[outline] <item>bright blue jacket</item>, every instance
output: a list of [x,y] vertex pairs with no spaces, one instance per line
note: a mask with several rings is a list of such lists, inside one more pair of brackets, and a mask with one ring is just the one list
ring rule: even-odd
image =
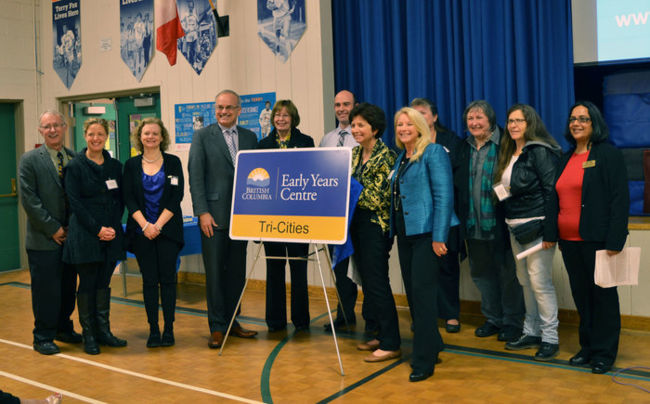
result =
[[[459,221],[453,210],[453,177],[449,157],[442,146],[432,143],[427,146],[422,156],[416,161],[410,161],[407,165],[399,179],[402,209],[407,236],[420,234],[431,233],[433,241],[446,243],[450,226],[458,225]],[[402,151],[396,161],[391,178],[391,196],[393,194],[397,172],[402,161],[405,157],[405,151]],[[395,234],[395,212],[391,202],[391,215],[390,219],[391,235]]]

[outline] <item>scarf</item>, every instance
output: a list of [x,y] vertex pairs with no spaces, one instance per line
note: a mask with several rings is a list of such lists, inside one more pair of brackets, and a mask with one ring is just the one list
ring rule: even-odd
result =
[[[479,225],[482,232],[489,233],[493,230],[496,224],[495,212],[493,200],[493,171],[497,155],[497,147],[495,143],[489,142],[487,147],[489,147],[486,158],[483,164],[482,170],[480,194],[480,221]],[[476,156],[476,153],[469,161],[470,166],[469,187],[470,191],[469,212],[467,223],[467,234],[474,234],[476,224],[476,208],[474,205],[474,199],[472,196],[473,182],[476,176],[475,164],[471,164]]]

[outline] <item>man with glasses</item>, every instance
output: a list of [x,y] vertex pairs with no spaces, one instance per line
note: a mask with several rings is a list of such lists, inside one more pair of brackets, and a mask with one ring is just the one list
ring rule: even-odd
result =
[[59,347],[54,343],[54,339],[69,343],[80,343],[82,339],[81,335],[75,332],[70,318],[75,306],[76,274],[72,265],[64,264],[62,260],[63,245],[66,239],[69,214],[62,178],[65,166],[74,156],[74,152],[63,145],[67,126],[61,113],[47,110],[41,114],[38,129],[44,140],[44,145],[24,154],[19,163],[19,191],[21,202],[27,215],[26,238],[25,242],[31,279],[32,305],[34,317],[33,344],[34,350],[46,356],[60,352]]
[[[232,198],[235,156],[238,150],[254,149],[257,145],[257,139],[254,133],[236,124],[241,111],[241,101],[239,95],[231,90],[223,90],[216,96],[215,109],[217,123],[199,130],[194,133],[189,155],[189,182],[194,214],[198,217],[201,231],[202,253],[206,276],[206,296],[210,331],[209,348],[218,348],[223,344],[223,340],[245,282],[246,249],[247,241],[231,240],[228,235]],[[242,338],[253,338],[258,332],[244,329],[235,321],[230,334]]]

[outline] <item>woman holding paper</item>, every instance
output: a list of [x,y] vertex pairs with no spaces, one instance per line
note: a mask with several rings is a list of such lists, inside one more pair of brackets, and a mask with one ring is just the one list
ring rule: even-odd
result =
[[[165,152],[170,144],[169,134],[159,118],[144,118],[131,135],[131,143],[140,154],[126,161],[124,171],[124,200],[129,214],[126,230],[129,250],[134,252],[142,275],[144,304],[150,331],[146,346],[150,348],[171,346],[175,344],[173,325],[175,318],[177,275],[176,268],[178,255],[184,243],[182,214],[180,205],[184,190],[184,179],[180,158]],[[164,329],[161,337],[159,325],[159,295],[163,311]]]
[[391,234],[396,234],[397,238],[400,266],[413,321],[414,330],[411,382],[419,382],[433,375],[439,352],[443,349],[443,342],[435,322],[438,315],[437,299],[438,287],[438,278],[443,257],[448,253],[447,241],[450,227],[459,223],[454,211],[452,170],[448,155],[442,146],[431,142],[431,136],[424,116],[413,108],[404,107],[394,114],[396,145],[403,150],[396,160],[391,181],[391,203],[390,216]]
[[378,332],[376,337],[358,345],[357,350],[372,352],[363,359],[367,362],[378,362],[398,358],[401,354],[401,341],[396,307],[390,284],[388,259],[392,241],[389,237],[390,175],[395,159],[395,154],[380,140],[386,124],[384,111],[376,105],[362,103],[355,106],[350,113],[351,131],[354,138],[359,144],[352,150],[352,175],[363,187],[350,226],[350,235],[354,250],[354,258],[362,283],[362,288],[369,315],[378,324]]
[[572,295],[580,317],[579,338],[581,350],[568,361],[573,366],[591,366],[592,373],[601,374],[610,370],[616,360],[620,330],[620,312],[617,287],[602,288],[594,283],[595,256],[597,250],[606,250],[608,255],[617,255],[623,248],[627,237],[628,213],[630,204],[626,168],[621,152],[608,142],[608,128],[598,108],[590,102],[583,101],[575,104],[570,110],[565,136],[572,147],[561,159],[558,171],[560,173],[555,186],[557,193],[559,209],[558,219],[559,245],[569,277]]
[[[538,348],[534,360],[549,361],[557,355],[559,350],[558,327],[558,309],[556,293],[552,280],[552,266],[557,236],[557,212],[555,208],[553,187],[560,148],[548,132],[536,111],[530,105],[516,104],[509,109],[495,175],[495,191],[504,204],[506,221],[509,230],[513,254],[516,260],[517,278],[522,286],[526,311],[522,336],[518,340],[507,342],[505,348],[511,350]],[[517,255],[541,244],[540,249],[524,258],[517,259]]]
[[108,136],[108,123],[105,119],[89,118],[83,125],[85,138],[87,145],[67,166],[64,178],[65,188],[71,211],[67,240],[64,246],[63,258],[65,262],[75,265],[79,278],[79,284],[77,294],[77,306],[79,314],[79,321],[83,329],[84,352],[93,355],[100,353],[99,344],[114,347],[124,347],[128,342],[112,335],[109,322],[110,304],[110,281],[118,260],[125,260],[121,220],[124,207],[122,199],[122,165],[104,149]]

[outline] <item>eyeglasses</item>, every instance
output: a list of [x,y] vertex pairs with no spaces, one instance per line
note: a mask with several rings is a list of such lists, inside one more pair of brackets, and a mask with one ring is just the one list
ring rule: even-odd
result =
[[40,128],[47,131],[48,130],[54,129],[57,130],[66,126],[66,124],[64,123],[54,123],[56,124],[41,125]]
[[525,119],[521,119],[517,118],[519,119],[508,119],[507,122],[508,125],[515,124],[519,125],[526,122],[526,120]]
[[276,114],[275,117],[278,118],[286,119],[291,117],[291,115],[287,114]]
[[569,119],[569,123],[571,124],[576,122],[577,121],[584,124],[589,122],[592,120],[588,117],[582,116],[578,117],[570,117]]
[[222,110],[231,111],[236,109],[240,107],[239,106],[233,105],[226,105],[224,106],[220,105],[216,105],[215,108],[216,110],[220,111]]

